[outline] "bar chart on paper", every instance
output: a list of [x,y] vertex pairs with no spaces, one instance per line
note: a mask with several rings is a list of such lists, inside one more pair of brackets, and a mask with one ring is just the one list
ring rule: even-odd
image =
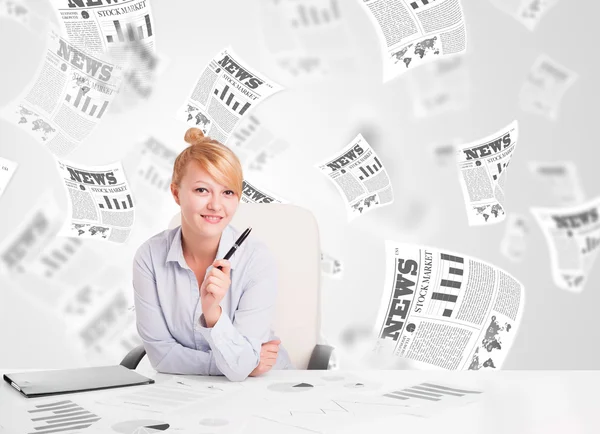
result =
[[101,119],[108,105],[109,101],[106,100],[96,99],[86,95],[90,88],[80,87],[76,96],[67,93],[65,96],[65,101],[89,116],[92,116]]
[[38,274],[47,278],[52,278],[64,268],[68,265],[72,258],[79,250],[82,245],[82,241],[76,238],[72,238],[56,237],[48,247],[44,249],[38,260],[31,264],[31,269]]
[[263,124],[259,120],[250,114],[248,117],[242,118],[236,127],[229,141],[232,145],[243,149],[252,153],[255,153],[268,148],[272,148],[273,143],[276,139],[273,133]]
[[150,15],[146,14],[147,15],[135,17],[132,21],[126,23],[118,20],[114,20],[110,22],[103,23],[103,29],[108,44],[128,42],[140,41],[150,37],[153,35],[152,21]]
[[377,157],[374,157],[375,164],[371,165],[373,166],[359,167],[359,168],[362,174],[363,175],[359,175],[359,180],[364,180],[375,174],[382,168],[382,164],[380,162]]
[[439,285],[436,290],[431,293],[431,302],[427,309],[427,314],[447,317],[451,317],[453,311],[459,296],[463,278],[464,268],[464,258],[442,253],[441,256],[439,271]]
[[87,428],[96,422],[101,418],[69,400],[62,400],[49,403],[35,405],[34,408],[28,411],[31,421],[35,425],[30,433],[37,433],[41,434],[48,433],[69,433],[75,430]]
[[260,121],[255,117],[251,115],[246,119],[241,120],[240,122],[233,132],[233,137],[238,140],[234,143],[236,146],[241,146],[251,138],[260,126]]
[[585,245],[581,250],[582,255],[583,254],[587,254],[600,247],[600,238],[597,238],[593,236],[586,236],[585,242],[584,240]]
[[318,2],[318,4],[308,5],[301,2],[296,7],[297,14],[291,20],[291,24],[294,28],[324,25],[336,21],[340,19],[340,15],[339,0],[330,0],[327,2]]
[[455,401],[469,396],[482,394],[481,391],[450,387],[433,383],[422,383],[418,385],[390,392],[383,395],[385,397],[410,403],[414,402],[418,405],[419,403],[450,401]]
[[124,197],[111,197],[104,195],[103,198],[103,202],[98,204],[99,208],[106,210],[124,210],[128,209],[133,208],[133,202],[130,194],[128,194]]
[[494,174],[493,177],[494,180],[498,180],[498,179],[506,168],[508,167],[508,163],[497,163],[497,174]]
[[157,164],[150,158],[145,157],[138,167],[136,185],[140,183],[147,187],[162,191],[168,191],[171,183],[172,174],[168,169],[164,168]]
[[219,97],[229,108],[235,112],[237,111],[239,115],[243,115],[251,106],[250,102],[246,102],[239,111],[238,110],[240,103],[233,98],[235,98],[235,94],[231,92],[230,88],[227,84],[223,89],[219,91],[219,90],[215,88],[214,95]]

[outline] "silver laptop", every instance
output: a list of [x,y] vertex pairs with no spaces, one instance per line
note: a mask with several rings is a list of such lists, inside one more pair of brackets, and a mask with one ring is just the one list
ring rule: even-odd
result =
[[26,397],[37,397],[122,387],[149,384],[153,384],[155,381],[121,365],[107,366],[47,371],[38,371],[4,374],[4,380]]

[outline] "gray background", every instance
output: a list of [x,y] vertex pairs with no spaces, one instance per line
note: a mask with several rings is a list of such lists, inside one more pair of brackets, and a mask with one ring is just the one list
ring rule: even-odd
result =
[[[598,155],[595,129],[598,86],[597,38],[593,37],[599,7],[596,1],[561,2],[546,15],[533,33],[485,0],[462,0],[468,31],[468,61],[472,82],[472,101],[468,109],[425,119],[415,119],[405,77],[381,84],[381,56],[375,30],[357,1],[341,1],[354,63],[343,72],[319,82],[294,82],[281,77],[263,41],[258,0],[152,0],[158,52],[169,60],[150,101],[130,111],[110,114],[68,160],[96,166],[124,158],[129,148],[149,133],[180,147],[186,126],[172,117],[190,91],[202,69],[214,54],[229,44],[250,66],[285,85],[286,89],[265,101],[253,111],[272,131],[292,144],[289,150],[251,178],[274,193],[312,211],[319,222],[323,250],[344,262],[343,280],[323,279],[323,333],[330,345],[339,345],[341,333],[350,326],[369,325],[376,313],[384,279],[384,239],[415,242],[464,253],[498,265],[517,277],[526,287],[526,306],[517,337],[504,369],[599,369],[600,329],[595,321],[600,301],[600,267],[594,267],[581,294],[570,294],[552,284],[548,248],[538,227],[533,228],[524,262],[516,265],[500,255],[499,246],[505,226],[469,227],[455,167],[438,168],[428,153],[427,145],[460,137],[469,142],[493,133],[516,118],[520,123],[519,145],[508,174],[507,210],[527,214],[530,206],[553,205],[552,196],[530,175],[526,164],[531,159],[554,160],[567,159],[576,162],[588,199],[600,194],[596,162]],[[0,276],[0,366],[18,368],[55,368],[91,364],[66,338],[64,325],[44,300],[63,289],[32,280],[20,285]],[[348,224],[343,201],[330,182],[312,166],[345,145],[361,131],[378,151],[394,183],[395,204],[369,213]],[[20,164],[0,203],[0,240],[12,232],[45,189],[50,188],[63,209],[67,203],[52,156],[26,133],[0,119],[0,156]],[[43,28],[28,30],[4,18],[0,23],[0,107],[18,96],[34,77],[45,50]],[[517,94],[534,60],[542,52],[580,74],[577,83],[565,94],[557,122],[522,112],[517,106]],[[106,260],[117,257],[128,268],[136,245],[107,245],[90,241]],[[55,21],[48,3],[30,0],[31,7],[42,16]],[[353,361],[341,359],[340,367],[351,366]]]

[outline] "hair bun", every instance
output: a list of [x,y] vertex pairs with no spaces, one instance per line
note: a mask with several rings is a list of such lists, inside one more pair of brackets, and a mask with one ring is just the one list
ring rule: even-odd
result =
[[184,137],[185,142],[186,142],[191,145],[201,142],[205,140],[205,136],[203,132],[198,128],[192,127],[187,130]]

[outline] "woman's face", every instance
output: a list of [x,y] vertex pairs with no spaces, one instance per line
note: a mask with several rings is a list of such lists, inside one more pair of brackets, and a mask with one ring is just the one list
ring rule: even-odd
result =
[[182,220],[182,225],[196,234],[207,237],[219,236],[231,220],[239,204],[239,197],[232,189],[218,183],[204,170],[197,163],[192,161],[188,165],[182,178],[179,187],[172,185],[172,192],[175,200],[181,208]]

